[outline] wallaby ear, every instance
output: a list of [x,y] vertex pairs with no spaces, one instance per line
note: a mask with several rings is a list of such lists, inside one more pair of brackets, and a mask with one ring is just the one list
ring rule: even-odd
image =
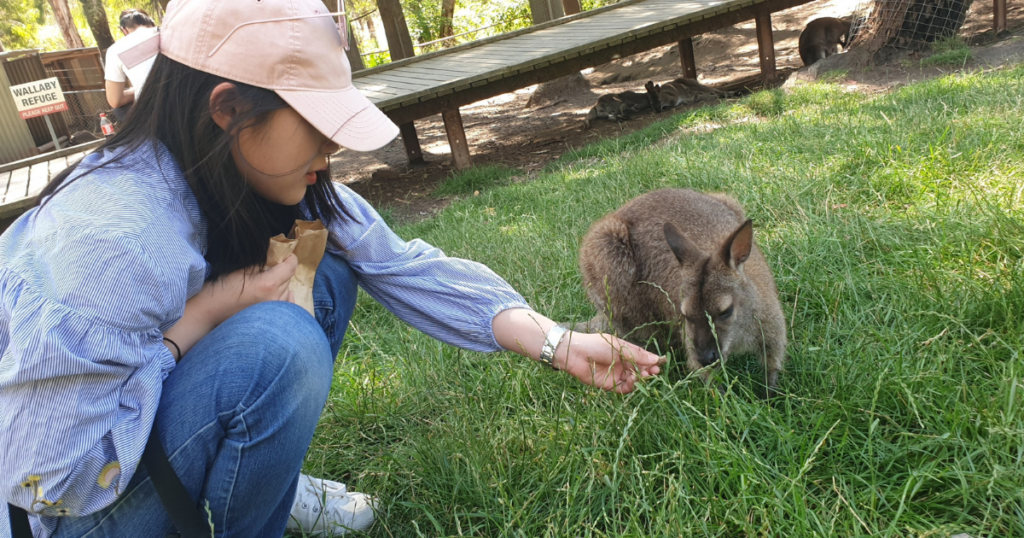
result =
[[666,240],[673,253],[679,262],[684,264],[695,259],[695,257],[699,255],[699,251],[695,245],[681,233],[677,227],[672,222],[665,222],[663,229]]
[[753,238],[752,219],[747,219],[725,242],[721,253],[724,260],[732,269],[737,269],[749,258],[753,243]]

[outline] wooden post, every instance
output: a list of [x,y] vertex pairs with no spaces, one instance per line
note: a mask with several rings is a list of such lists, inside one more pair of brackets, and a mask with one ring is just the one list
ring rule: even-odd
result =
[[421,164],[425,162],[422,153],[413,121],[399,125],[399,127],[409,164]]
[[762,75],[762,79],[766,85],[773,81],[776,77],[776,66],[774,46],[771,22],[771,13],[766,9],[759,9],[755,19],[756,23],[756,29],[759,51],[760,66]]
[[459,109],[456,107],[443,109],[441,113],[444,122],[449,143],[451,150],[454,167],[458,170],[468,169],[472,166],[470,154]]
[[[415,51],[406,20],[399,0],[377,0],[378,11],[383,23],[391,61],[393,62],[415,56]],[[414,164],[425,162],[423,158],[416,132],[413,124],[410,122],[399,126],[409,163]]]
[[678,46],[683,75],[684,78],[696,79],[697,77],[692,38],[687,38],[678,42]]
[[1006,0],[993,0],[994,4],[994,31],[996,36],[1003,32],[1007,32],[1007,15]]
[[573,15],[581,12],[582,10],[580,0],[562,0],[563,9],[566,16]]

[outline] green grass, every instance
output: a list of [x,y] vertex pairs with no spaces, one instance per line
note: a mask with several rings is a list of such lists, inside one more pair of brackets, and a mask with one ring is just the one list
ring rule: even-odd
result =
[[724,373],[732,391],[724,397],[686,374],[678,357],[657,377],[626,397],[601,393],[510,353],[482,355],[444,346],[401,323],[366,296],[361,296],[336,368],[335,386],[308,456],[305,470],[348,482],[351,488],[381,496],[379,520],[367,536],[608,537],[676,536],[751,537],[945,537],[965,531],[975,538],[1024,536],[1024,180],[1024,67],[981,75],[962,74],[904,87],[879,97],[848,93],[831,83],[751,96],[740,102],[675,116],[620,138],[605,140],[564,156],[532,182],[512,183],[493,170],[474,180],[453,180],[453,192],[467,192],[478,180],[488,187],[428,220],[397,229],[404,238],[422,237],[452,255],[480,260],[508,279],[540,311],[562,321],[590,318],[576,263],[578,245],[591,222],[641,193],[666,186],[729,192],[744,203],[777,281],[792,336],[780,396],[768,404],[757,397],[758,366],[752,357],[733,357]]
[[461,195],[471,195],[478,191],[507,182],[519,171],[503,165],[485,165],[473,168],[457,174],[443,182],[433,193],[436,196]]
[[957,36],[951,36],[932,43],[933,54],[930,56],[921,60],[920,63],[922,67],[929,66],[943,66],[962,67],[973,57],[970,48],[964,40]]

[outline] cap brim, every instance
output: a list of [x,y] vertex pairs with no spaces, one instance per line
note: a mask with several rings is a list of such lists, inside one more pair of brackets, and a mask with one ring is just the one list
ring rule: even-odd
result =
[[340,91],[290,90],[275,90],[292,108],[318,130],[343,147],[358,151],[370,151],[378,149],[394,139],[399,133],[399,129],[392,121],[353,86]]

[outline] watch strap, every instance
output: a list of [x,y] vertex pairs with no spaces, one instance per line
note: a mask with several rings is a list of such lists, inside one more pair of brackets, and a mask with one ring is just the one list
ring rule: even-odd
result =
[[539,359],[543,363],[555,370],[558,370],[554,363],[555,359],[555,353],[561,341],[569,330],[556,324],[546,335]]

